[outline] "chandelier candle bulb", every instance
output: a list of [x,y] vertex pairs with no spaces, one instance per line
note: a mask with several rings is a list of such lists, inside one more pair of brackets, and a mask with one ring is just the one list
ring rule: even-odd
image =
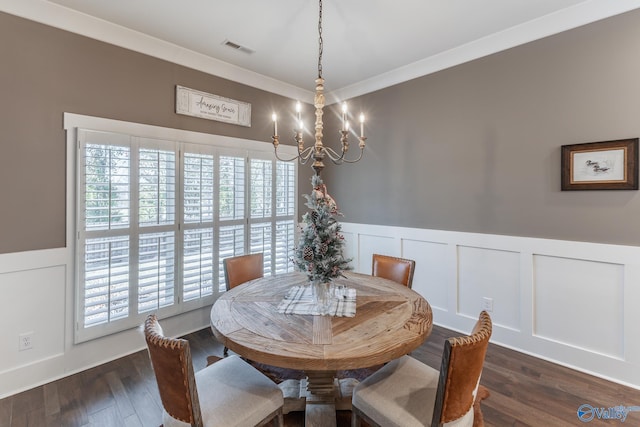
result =
[[343,126],[343,130],[348,130],[347,125],[347,104],[345,101],[342,106],[342,116]]
[[301,106],[300,102],[297,102],[296,105],[297,120],[301,123]]
[[274,124],[274,136],[277,136],[277,116],[274,112],[272,115],[272,119]]
[[361,113],[360,116],[360,137],[364,137],[364,124],[365,118],[364,114]]

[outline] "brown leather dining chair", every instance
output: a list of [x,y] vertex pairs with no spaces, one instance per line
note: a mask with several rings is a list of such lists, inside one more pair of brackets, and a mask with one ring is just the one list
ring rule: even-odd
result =
[[390,362],[357,385],[353,391],[352,402],[352,427],[358,427],[362,418],[371,426],[390,426],[403,427],[426,426],[469,426],[479,427],[484,425],[479,402],[489,394],[487,389],[479,385],[485,357],[492,330],[492,323],[487,311],[482,311],[470,336],[448,338],[445,343],[440,370],[435,369],[409,356],[403,356]]
[[415,267],[415,261],[407,259],[383,255],[377,254],[373,254],[372,259],[372,275],[374,276],[388,279],[404,285],[411,289]]
[[241,284],[254,279],[263,277],[264,271],[263,253],[256,253],[254,254],[244,255],[227,258],[223,260],[223,265],[225,277],[226,289],[229,290]]
[[156,316],[152,314],[145,319],[144,333],[163,407],[163,427],[263,426],[272,422],[281,427],[283,426],[283,393],[275,383],[239,357],[234,356],[223,359],[194,374],[189,343],[183,339],[166,338]]
[[[225,278],[226,289],[227,291],[241,284],[264,276],[264,270],[263,253],[256,253],[253,254],[230,257],[223,260],[223,266]],[[223,352],[224,357],[228,357],[228,349],[225,345]]]

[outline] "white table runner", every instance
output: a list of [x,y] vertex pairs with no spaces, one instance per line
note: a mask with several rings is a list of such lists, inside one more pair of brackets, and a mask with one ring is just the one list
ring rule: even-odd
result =
[[302,286],[293,286],[287,293],[278,306],[277,311],[282,314],[321,315],[327,315],[341,317],[354,317],[356,312],[356,290],[352,288],[343,288],[338,290],[337,295],[332,296],[329,308],[326,313],[321,313],[319,308],[314,302],[311,285],[304,285]]

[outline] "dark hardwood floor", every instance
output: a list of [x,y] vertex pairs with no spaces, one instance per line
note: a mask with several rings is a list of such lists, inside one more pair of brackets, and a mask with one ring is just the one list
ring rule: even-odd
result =
[[[0,400],[0,427],[77,426],[147,426],[158,427],[161,423],[161,407],[154,375],[145,350],[63,379]],[[629,406],[640,405],[640,391],[610,382],[491,344],[486,359],[481,383],[490,390],[491,396],[482,403],[486,426],[615,426],[621,424],[620,420],[600,420],[596,417],[589,423],[581,422],[577,416],[578,407],[583,404],[607,408],[620,405]],[[216,342],[207,328],[187,336],[191,344],[195,371],[205,367],[208,354],[222,355],[222,346]],[[439,368],[444,339],[458,334],[435,326],[431,338],[411,355],[433,367]],[[290,427],[302,425],[301,413],[292,413],[285,417],[285,424]],[[635,426],[640,425],[640,412],[630,412],[622,425]],[[349,413],[339,415],[339,426],[348,425]]]

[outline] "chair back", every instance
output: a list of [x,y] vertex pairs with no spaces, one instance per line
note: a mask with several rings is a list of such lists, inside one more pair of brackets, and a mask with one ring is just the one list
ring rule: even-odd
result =
[[476,324],[470,336],[449,338],[445,343],[432,421],[432,426],[440,426],[446,423],[459,419],[468,412],[473,410],[473,405],[483,367],[485,357],[492,330],[492,324],[490,316],[486,311],[482,311]]
[[163,332],[155,314],[150,314],[147,318],[144,325],[144,333],[150,357],[155,374],[162,403],[165,410],[169,415],[176,419],[195,426],[203,426],[201,411],[196,386],[189,344],[187,340],[167,338],[163,336]]
[[411,288],[412,284],[415,267],[415,261],[407,259],[383,255],[377,254],[373,254],[372,259],[372,274],[373,276],[385,278],[396,282]]
[[225,276],[226,288],[228,290],[248,281],[259,278],[264,277],[264,272],[263,253],[257,253],[255,254],[245,255],[227,258],[223,260],[223,264]]

